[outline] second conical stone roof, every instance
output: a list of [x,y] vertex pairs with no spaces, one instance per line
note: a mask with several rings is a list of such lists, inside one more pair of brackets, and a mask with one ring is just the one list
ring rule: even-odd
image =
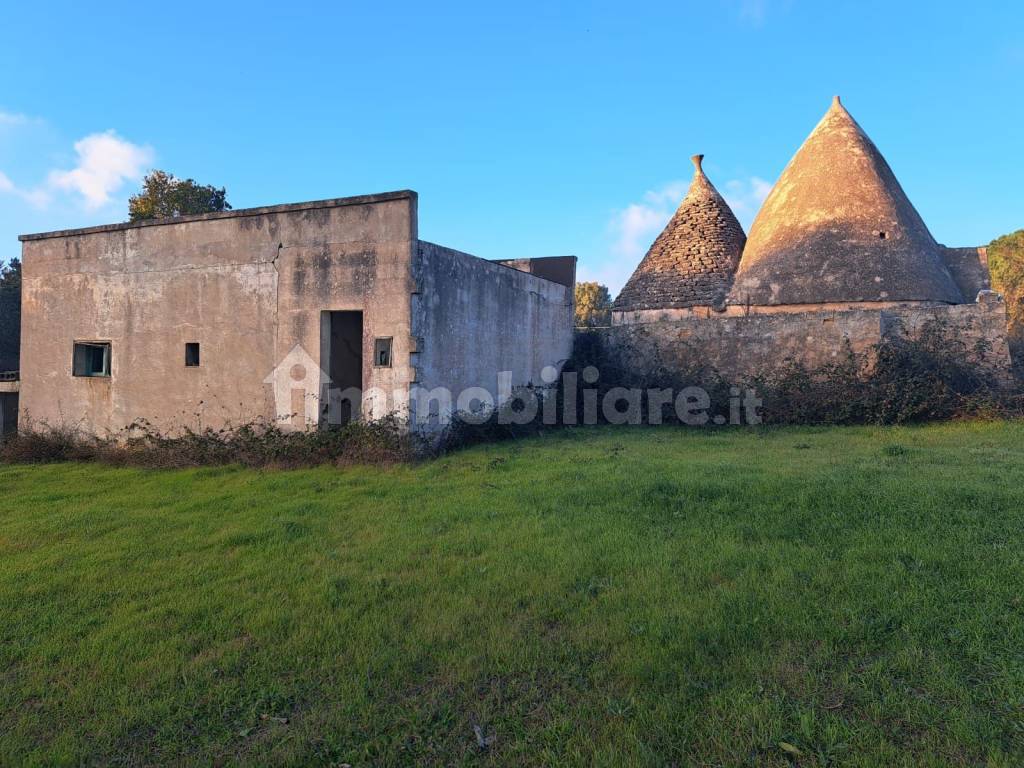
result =
[[701,165],[702,155],[695,155],[693,159],[695,171],[688,193],[669,222],[653,244],[624,287],[614,303],[614,309],[624,311],[719,305],[723,303],[744,246],[745,235],[733,212],[703,172]]

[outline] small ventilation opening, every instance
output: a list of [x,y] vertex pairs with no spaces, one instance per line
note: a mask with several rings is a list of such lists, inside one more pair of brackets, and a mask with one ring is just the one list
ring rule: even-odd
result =
[[185,343],[185,367],[198,367],[200,364],[200,344],[197,342]]
[[390,367],[392,363],[392,338],[376,338],[374,348],[374,365],[377,367]]
[[887,239],[888,237],[888,233],[884,231],[877,232],[880,239]]

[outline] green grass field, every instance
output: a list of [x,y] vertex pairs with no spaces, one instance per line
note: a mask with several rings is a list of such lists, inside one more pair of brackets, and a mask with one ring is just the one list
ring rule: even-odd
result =
[[786,429],[755,431],[602,428],[482,447],[417,466],[266,472],[229,468],[175,471],[115,469],[94,465],[0,466],[0,764],[398,765],[1020,765],[1024,751],[1024,424],[978,423],[909,428]]

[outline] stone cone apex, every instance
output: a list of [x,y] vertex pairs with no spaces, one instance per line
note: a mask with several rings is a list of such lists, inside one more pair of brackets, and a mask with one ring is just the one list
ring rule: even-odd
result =
[[880,152],[837,98],[784,170],[755,219],[728,300],[730,304],[774,305],[843,302],[916,301],[959,303],[964,301],[941,257],[938,246]]
[[733,275],[744,247],[745,235],[733,212],[704,173],[702,167],[703,155],[694,155],[692,159],[695,167],[694,176],[686,196],[669,222],[655,241],[618,296],[612,307],[617,311],[680,308],[703,306],[719,307],[723,305]]

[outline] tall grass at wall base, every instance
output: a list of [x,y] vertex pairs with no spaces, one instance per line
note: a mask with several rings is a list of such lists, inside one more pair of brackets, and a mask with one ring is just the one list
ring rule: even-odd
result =
[[303,432],[285,431],[275,425],[249,424],[234,428],[195,430],[185,428],[170,435],[164,434],[147,422],[140,421],[111,436],[96,437],[75,426],[28,423],[0,446],[0,461],[14,462],[97,461],[112,465],[175,468],[210,465],[237,464],[249,467],[293,468],[326,464],[388,464],[408,461],[423,450],[422,441],[396,417],[370,422],[356,422],[334,429]]

